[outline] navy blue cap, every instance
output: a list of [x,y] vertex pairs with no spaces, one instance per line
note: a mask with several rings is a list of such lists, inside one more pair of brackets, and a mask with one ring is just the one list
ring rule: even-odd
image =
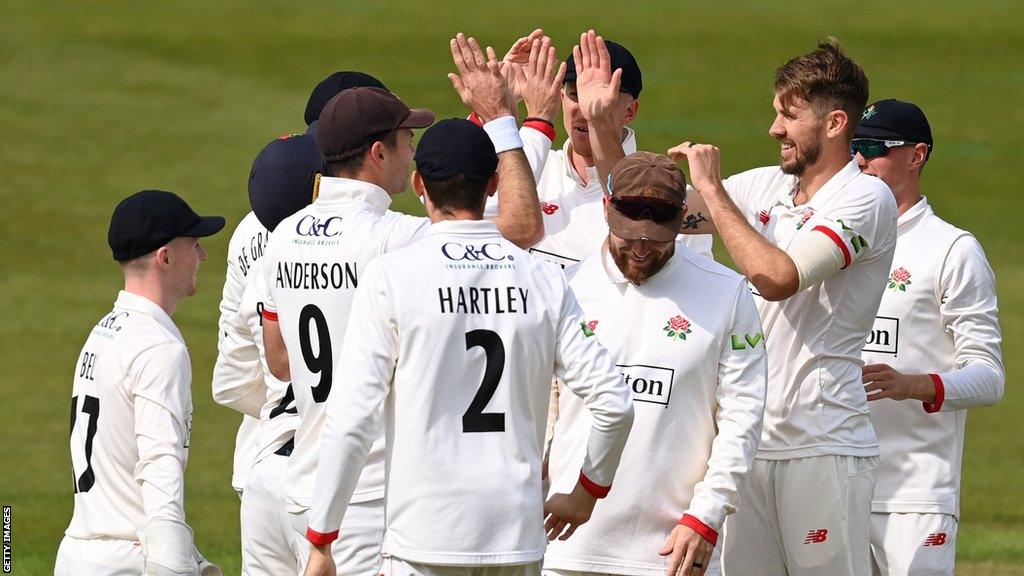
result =
[[249,200],[253,211],[263,226],[271,231],[284,219],[310,204],[317,174],[323,172],[323,159],[314,133],[287,136],[271,141],[262,149],[253,162],[248,184]]
[[[631,94],[634,98],[638,98],[643,87],[641,70],[636,60],[627,48],[606,39],[605,41],[611,61],[611,71],[622,68],[620,91]],[[572,53],[566,60],[567,65],[563,83],[575,83],[577,79],[577,73]]]
[[470,180],[483,180],[491,177],[497,168],[498,160],[494,146],[484,129],[468,120],[454,118],[440,121],[425,131],[418,144],[415,155],[416,168],[424,179],[436,182],[445,181],[459,174]]
[[325,105],[337,94],[346,89],[358,87],[375,87],[387,90],[381,81],[366,73],[355,71],[340,71],[332,74],[320,82],[313,90],[308,100],[304,116],[305,123],[309,125],[318,120]]
[[923,111],[914,104],[894,99],[885,99],[872,104],[866,108],[855,132],[854,138],[901,140],[917,143],[926,143],[931,150],[933,143],[930,125]]
[[150,253],[178,237],[206,237],[214,234],[224,227],[225,219],[219,216],[201,217],[181,198],[172,192],[157,190],[142,190],[122,200],[114,210],[108,231],[108,242],[115,261],[122,262]]

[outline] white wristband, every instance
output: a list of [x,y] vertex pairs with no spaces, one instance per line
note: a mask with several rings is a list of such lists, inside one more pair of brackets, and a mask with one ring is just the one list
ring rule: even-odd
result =
[[497,154],[510,150],[519,149],[523,148],[523,143],[521,139],[515,117],[511,116],[503,116],[487,122],[483,125],[483,129],[486,131],[494,146]]

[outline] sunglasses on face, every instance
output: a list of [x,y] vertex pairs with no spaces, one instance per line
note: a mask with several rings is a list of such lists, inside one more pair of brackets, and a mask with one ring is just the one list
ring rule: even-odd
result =
[[886,156],[892,148],[907,146],[912,146],[916,143],[906,141],[894,140],[858,139],[853,139],[851,147],[851,155],[861,154],[864,159],[870,159],[878,157]]
[[675,218],[680,214],[682,207],[664,199],[638,196],[622,196],[620,197],[610,197],[609,201],[618,212],[632,220],[650,220],[656,223],[666,222]]

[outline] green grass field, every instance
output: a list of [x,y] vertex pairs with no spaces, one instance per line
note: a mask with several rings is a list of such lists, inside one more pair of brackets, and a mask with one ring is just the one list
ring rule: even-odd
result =
[[[156,187],[180,192],[199,212],[225,214],[231,228],[247,211],[246,183],[251,160],[265,142],[280,134],[304,129],[302,113],[311,86],[334,69],[371,71],[412,105],[432,107],[440,118],[465,115],[444,74],[452,68],[446,40],[458,30],[473,34],[502,52],[513,39],[541,25],[553,36],[563,58],[580,32],[589,26],[630,47],[643,67],[646,82],[636,127],[642,148],[659,151],[688,138],[722,147],[726,173],[777,162],[778,148],[766,133],[771,119],[771,78],[775,67],[832,33],[870,74],[872,99],[898,97],[919,103],[930,116],[937,144],[923,184],[939,214],[980,237],[998,276],[1008,381],[1006,398],[997,408],[972,410],[965,454],[958,573],[973,575],[1024,574],[1024,460],[1020,430],[1024,404],[1017,385],[1024,373],[1016,357],[1024,352],[1024,271],[1020,151],[1024,142],[1024,5],[1013,1],[848,3],[839,1],[791,2],[639,3],[502,1],[462,5],[448,1],[387,4],[360,0],[344,2],[93,2],[0,0],[0,198],[7,211],[0,225],[0,291],[8,315],[1,332],[3,441],[0,450],[0,504],[13,506],[14,574],[48,574],[72,509],[67,438],[71,377],[79,350],[93,323],[109,309],[121,280],[104,238],[115,202],[138,189]],[[199,294],[181,306],[175,318],[191,347],[195,414],[185,502],[200,548],[230,574],[239,573],[238,501],[229,484],[234,433],[239,416],[211,402],[209,382],[216,351],[215,329],[228,232],[206,242],[210,258],[201,271]],[[416,209],[408,194],[396,202],[401,209]]]

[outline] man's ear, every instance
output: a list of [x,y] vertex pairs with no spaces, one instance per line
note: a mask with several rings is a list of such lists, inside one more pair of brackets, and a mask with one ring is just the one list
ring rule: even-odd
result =
[[627,106],[623,120],[623,125],[627,126],[637,117],[639,108],[639,101],[631,97],[631,103]]
[[156,250],[152,260],[159,269],[168,269],[171,264],[171,250],[169,244],[163,246]]
[[609,206],[610,202],[610,197],[606,194],[602,196],[604,210],[604,214],[606,222],[608,221],[608,212],[610,208]]
[[839,110],[834,110],[826,116],[826,136],[831,139],[839,137],[845,137],[845,132],[849,123],[849,119],[845,111]]
[[910,161],[910,167],[919,171],[926,161],[928,156],[928,145],[923,143],[916,143]]
[[427,194],[423,178],[418,170],[414,170],[411,177],[411,182],[415,195],[420,198],[421,202],[425,202],[427,198]]
[[368,150],[369,158],[366,160],[372,161],[375,165],[380,166],[385,162],[388,152],[387,147],[381,140],[373,143],[369,151]]
[[498,188],[499,182],[499,176],[496,171],[488,180],[486,187],[486,196],[489,197],[494,195]]

